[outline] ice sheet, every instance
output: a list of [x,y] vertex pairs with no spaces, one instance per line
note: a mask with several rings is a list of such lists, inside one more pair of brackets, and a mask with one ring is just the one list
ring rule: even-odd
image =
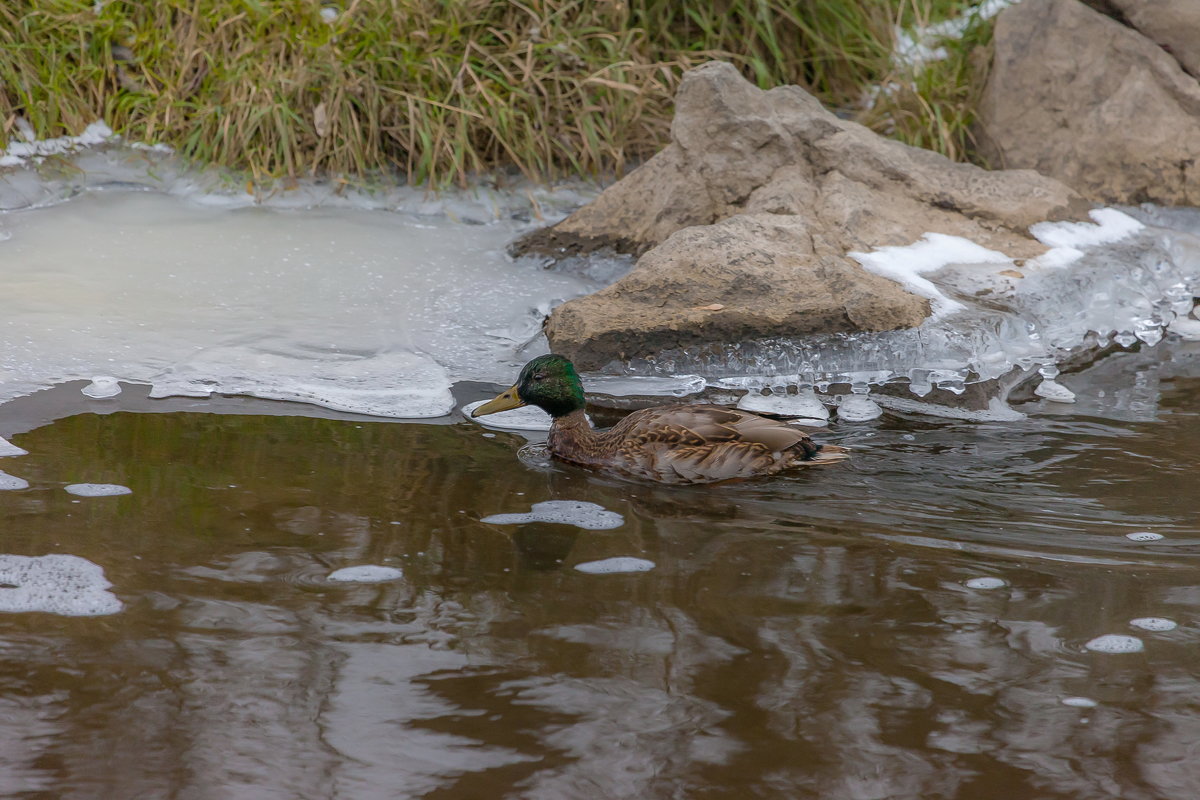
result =
[[[849,385],[864,393],[869,386],[907,379],[912,393],[922,398],[935,386],[961,395],[967,384],[1052,364],[1080,347],[1156,345],[1169,330],[1188,330],[1187,320],[1169,327],[1178,315],[1187,314],[1200,281],[1200,239],[1185,230],[1158,229],[1114,208],[1092,211],[1092,222],[1034,225],[1038,238],[1052,248],[1046,255],[1018,263],[1006,255],[956,237],[928,234],[912,245],[852,254],[865,268],[903,283],[909,289],[932,299],[934,314],[916,329],[819,335],[700,346],[660,353],[652,360],[631,361],[625,368],[629,375],[703,374],[711,386],[780,392],[789,387]],[[1006,419],[1017,416],[1009,409],[991,408],[986,414]]]
[[461,380],[507,383],[543,344],[529,323],[555,304],[596,288],[582,279],[512,262],[503,252],[519,223],[464,224],[446,216],[428,217],[353,208],[283,209],[215,206],[155,191],[90,190],[67,202],[0,215],[0,226],[12,235],[0,244],[0,272],[5,284],[5,312],[0,324],[0,401],[68,380],[108,376],[121,381],[152,384],[154,396],[233,394],[306,402],[344,411],[398,417],[436,417],[451,411],[450,386]]

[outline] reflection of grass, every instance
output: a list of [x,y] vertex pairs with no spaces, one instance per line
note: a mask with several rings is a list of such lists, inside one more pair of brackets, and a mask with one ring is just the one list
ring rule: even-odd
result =
[[[664,0],[355,0],[323,5],[315,0],[165,0],[151,4],[127,0],[11,0],[0,5],[0,136],[11,136],[17,114],[26,117],[40,137],[76,132],[99,117],[132,139],[168,142],[190,157],[266,175],[360,174],[396,167],[414,181],[463,181],[469,173],[509,164],[536,178],[618,171],[664,144],[670,120],[672,94],[684,69],[711,58],[731,59],[762,87],[799,82],[836,109],[857,106],[869,86],[889,77],[894,23],[944,17],[970,4],[968,0],[717,0],[709,4]],[[965,53],[914,83],[914,96],[877,105],[867,120],[904,138],[959,155],[965,111]]]

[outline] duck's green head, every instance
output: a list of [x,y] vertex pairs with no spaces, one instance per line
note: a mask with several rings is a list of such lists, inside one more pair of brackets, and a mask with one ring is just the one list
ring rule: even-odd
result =
[[561,355],[549,354],[534,359],[524,366],[515,385],[497,397],[474,410],[472,416],[477,417],[528,405],[538,406],[553,417],[564,416],[585,407],[585,399],[582,384],[572,363]]

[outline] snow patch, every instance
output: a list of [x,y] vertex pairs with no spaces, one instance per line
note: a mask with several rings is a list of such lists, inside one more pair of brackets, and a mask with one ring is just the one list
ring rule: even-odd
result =
[[987,264],[1012,265],[1012,259],[1002,253],[984,247],[965,238],[937,233],[925,233],[921,239],[911,245],[882,247],[869,252],[852,252],[848,254],[869,271],[897,282],[914,294],[928,298],[932,305],[932,317],[937,318],[965,308],[963,304],[949,298],[935,284],[921,276],[952,264]]
[[37,163],[49,156],[75,152],[83,148],[98,145],[115,138],[115,134],[105,123],[99,121],[89,124],[80,135],[39,140],[33,137],[33,133],[26,123],[26,128],[23,132],[27,141],[11,141],[0,159],[0,167],[19,167],[30,161]]
[[1030,226],[1030,233],[1038,240],[1052,249],[1032,261],[1037,265],[1050,268],[1060,268],[1070,264],[1082,257],[1084,248],[1115,243],[1144,229],[1144,225],[1132,217],[1111,207],[1091,210],[1089,214],[1094,223],[1065,221],[1057,222],[1041,222]]
[[947,40],[959,39],[974,19],[988,20],[1021,0],[985,0],[976,6],[953,18],[926,26],[915,26],[908,30],[897,25],[895,32],[895,49],[893,53],[893,63],[918,71],[929,62],[948,58],[948,53],[942,43]]

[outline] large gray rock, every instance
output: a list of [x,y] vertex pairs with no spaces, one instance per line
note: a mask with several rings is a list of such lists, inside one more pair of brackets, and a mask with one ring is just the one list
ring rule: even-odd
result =
[[660,246],[649,251],[627,277],[612,286],[559,307],[547,322],[546,333],[556,351],[567,355],[583,368],[599,368],[613,360],[709,342],[737,342],[786,333],[794,336],[852,329],[881,330],[918,326],[929,313],[929,301],[905,291],[892,281],[866,272],[812,235],[808,226],[800,216],[760,213],[737,215],[710,226],[694,226],[677,231]]
[[[1200,83],[1182,69],[1178,60],[1144,35],[1074,0],[1025,0],[998,16],[993,40],[995,55],[978,111],[983,155],[995,166],[1030,168],[1061,180],[1095,202],[1200,204]],[[1131,18],[1140,17],[1140,4],[1131,0],[1108,0],[1115,5],[1128,7]],[[1188,8],[1200,8],[1200,1],[1187,0]]]
[[760,91],[726,63],[711,63],[687,73],[677,96],[671,143],[648,162],[557,226],[533,234],[514,245],[518,254],[533,252],[555,257],[607,247],[643,255],[631,273],[597,295],[568,302],[554,311],[546,328],[552,347],[586,368],[601,368],[609,362],[700,343],[845,331],[877,331],[916,326],[928,315],[928,303],[895,283],[866,272],[847,253],[882,246],[911,244],[928,231],[961,236],[1016,257],[1030,257],[1045,249],[1027,234],[1028,225],[1047,219],[1078,218],[1089,205],[1063,184],[1032,172],[991,172],[880,137],[857,124],[837,118],[797,86]]
[[1110,0],[1113,7],[1128,23],[1155,43],[1167,50],[1190,75],[1200,78],[1200,3],[1196,0]]

